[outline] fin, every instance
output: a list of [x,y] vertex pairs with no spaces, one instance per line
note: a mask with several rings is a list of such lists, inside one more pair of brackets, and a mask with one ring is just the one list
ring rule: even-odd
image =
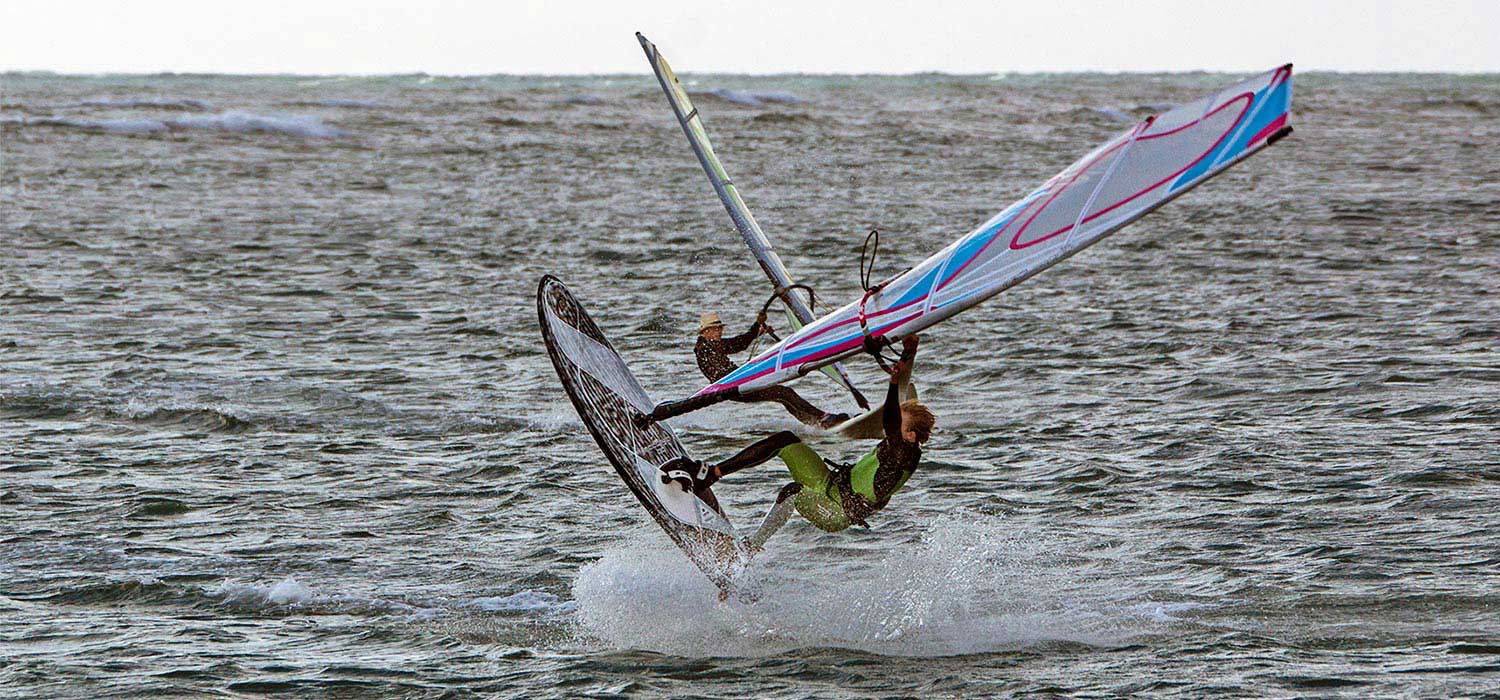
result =
[[[866,412],[828,429],[831,433],[835,433],[843,437],[857,439],[880,439],[884,437],[884,430],[881,414],[883,403]],[[899,388],[899,397],[903,403],[918,398],[918,394],[914,384],[908,383]]]

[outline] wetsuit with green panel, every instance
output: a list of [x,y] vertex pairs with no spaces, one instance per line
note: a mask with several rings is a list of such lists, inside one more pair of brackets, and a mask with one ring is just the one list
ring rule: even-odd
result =
[[921,445],[906,441],[903,435],[898,384],[892,383],[881,411],[885,436],[875,447],[851,466],[830,468],[820,456],[800,440],[781,449],[778,454],[796,482],[804,486],[793,501],[798,513],[822,530],[835,533],[856,524],[868,527],[865,518],[886,506],[893,494],[902,488],[917,468],[921,455]]
[[[762,464],[773,456],[779,456],[800,488],[793,505],[801,515],[823,531],[838,532],[854,524],[866,525],[865,518],[884,507],[916,470],[921,456],[921,444],[905,440],[903,430],[899,388],[905,377],[894,374],[882,410],[882,420],[885,436],[874,448],[852,465],[831,466],[792,432],[783,431],[751,444],[730,458],[711,466],[704,465],[695,487],[701,491],[729,474]],[[911,356],[903,356],[906,366],[910,366]]]

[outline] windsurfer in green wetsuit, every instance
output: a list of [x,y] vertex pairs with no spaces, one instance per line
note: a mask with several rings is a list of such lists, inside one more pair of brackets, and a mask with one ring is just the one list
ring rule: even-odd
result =
[[661,466],[663,483],[676,483],[684,489],[700,492],[731,473],[759,465],[778,455],[785,464],[795,482],[782,488],[775,505],[750,543],[760,546],[788,519],[791,507],[823,531],[838,532],[855,523],[868,527],[865,518],[884,507],[918,468],[923,444],[929,439],[936,417],[927,407],[914,400],[902,403],[899,396],[900,387],[908,381],[918,345],[917,336],[905,338],[901,358],[890,370],[890,385],[882,411],[884,438],[854,465],[829,465],[794,434],[786,430],[751,444],[730,458],[713,465],[687,460],[673,461]]

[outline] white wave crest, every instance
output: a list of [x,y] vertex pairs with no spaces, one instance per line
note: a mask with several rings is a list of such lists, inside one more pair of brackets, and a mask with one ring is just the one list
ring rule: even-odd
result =
[[800,103],[804,100],[793,93],[782,91],[746,91],[726,89],[715,89],[707,93],[729,102],[749,106],[759,106],[767,102],[778,103]]
[[226,580],[211,588],[205,589],[206,594],[220,600],[226,605],[243,608],[276,612],[291,610],[306,613],[342,614],[347,613],[394,613],[412,615],[420,618],[433,616],[439,613],[438,609],[414,605],[403,601],[367,596],[326,594],[317,591],[289,576],[275,583],[246,583],[233,580]]
[[324,122],[318,117],[306,115],[281,115],[271,116],[240,112],[226,112],[212,115],[186,115],[179,117],[162,119],[140,118],[104,119],[80,119],[60,117],[0,117],[0,124],[14,124],[22,126],[51,126],[120,134],[146,134],[171,131],[209,131],[270,134],[330,139],[346,136],[346,132]]
[[227,581],[222,583],[210,593],[223,598],[226,602],[238,604],[290,606],[310,604],[319,600],[319,596],[292,577],[288,577],[274,584],[243,584]]

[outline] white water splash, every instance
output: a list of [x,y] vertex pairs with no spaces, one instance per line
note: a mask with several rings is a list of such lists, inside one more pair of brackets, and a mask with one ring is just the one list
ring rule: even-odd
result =
[[888,549],[862,556],[833,554],[823,545],[813,553],[773,541],[770,548],[781,555],[764,557],[742,584],[748,599],[719,603],[716,589],[659,536],[621,545],[581,571],[574,585],[580,628],[610,646],[689,656],[761,656],[812,647],[850,648],[889,655],[938,656],[991,652],[1047,642],[1070,642],[1108,647],[1160,627],[1171,619],[1163,611],[1184,609],[1150,603],[1131,585],[1118,553],[1084,551],[1058,534],[1013,531],[1001,517],[967,516],[933,523],[916,542],[891,542]]

